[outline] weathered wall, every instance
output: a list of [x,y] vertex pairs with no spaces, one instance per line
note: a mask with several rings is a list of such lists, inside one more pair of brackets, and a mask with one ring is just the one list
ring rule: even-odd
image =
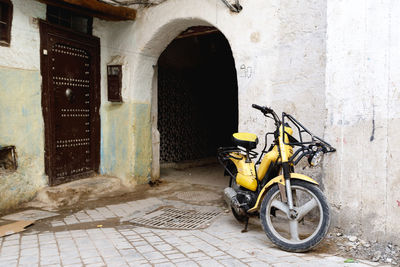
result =
[[394,1],[356,0],[350,1],[328,0],[327,29],[326,107],[328,112],[325,134],[328,140],[334,140],[338,151],[325,161],[325,178],[326,190],[333,205],[335,222],[348,232],[360,234],[369,239],[399,243],[400,228],[397,224],[400,220],[400,194],[398,189],[400,185],[399,150],[400,140],[398,136],[400,121],[400,96],[398,87],[400,83],[400,34],[398,30],[400,6],[400,2]]
[[0,210],[12,207],[23,201],[27,201],[35,195],[36,191],[45,185],[47,181],[44,176],[44,164],[43,160],[44,156],[43,143],[43,120],[40,120],[41,116],[41,78],[39,72],[35,70],[27,70],[0,68],[0,105],[1,109],[0,122],[0,145],[15,145],[17,150],[18,162],[18,168],[16,172],[2,174],[0,186]]
[[[102,64],[118,61],[124,62],[124,103],[120,105],[110,104],[105,100],[105,82],[103,83],[102,122],[102,131],[104,139],[102,145],[102,172],[125,173],[128,181],[130,179],[122,162],[119,168],[111,168],[108,151],[112,150],[121,156],[128,149],[126,159],[135,154],[136,146],[130,146],[136,141],[128,139],[134,129],[129,129],[132,125],[135,114],[131,113],[132,117],[123,115],[123,110],[131,110],[126,107],[138,103],[150,106],[156,65],[159,56],[169,43],[181,32],[191,26],[210,25],[217,27],[229,41],[235,61],[238,76],[239,98],[239,127],[241,131],[252,131],[261,135],[265,130],[266,123],[261,114],[251,108],[251,103],[266,104],[271,106],[279,112],[286,111],[292,113],[301,120],[307,120],[307,125],[319,135],[323,135],[323,123],[325,119],[324,92],[326,9],[326,0],[314,1],[243,1],[243,11],[238,14],[231,13],[221,1],[210,0],[202,1],[191,0],[187,1],[169,0],[157,6],[139,10],[136,22],[108,23],[96,20],[94,24],[96,35],[101,36],[102,48]],[[110,122],[118,120],[117,124],[126,126],[118,128],[121,138],[114,139]],[[144,123],[153,123],[153,135],[158,136],[154,122],[156,114],[152,118],[148,117]],[[135,166],[139,161],[141,169],[152,162],[133,160]],[[136,142],[140,147],[146,143]],[[105,74],[105,65],[101,68]],[[111,143],[119,144],[113,147]]]
[[[147,70],[140,70],[146,74],[144,78],[135,73],[136,68],[141,69],[140,65],[136,65],[137,54],[134,43],[134,36],[132,33],[132,28],[135,22],[121,22],[111,23],[95,19],[94,24],[94,35],[100,37],[101,47],[101,95],[102,95],[100,112],[101,118],[101,154],[100,173],[114,175],[121,178],[127,184],[144,183],[149,181],[150,175],[152,156],[150,108],[150,98],[151,90],[146,90],[134,84],[139,80],[145,80],[145,82],[139,83],[141,86],[152,85],[153,67]],[[123,103],[112,103],[107,101],[107,85],[106,66],[109,64],[119,64],[123,65],[122,84],[122,91]]]
[[[339,152],[326,157],[323,175],[318,171],[312,173],[322,184],[334,209],[334,223],[349,232],[359,233],[370,239],[399,241],[393,238],[400,233],[396,223],[399,219],[400,197],[395,189],[400,185],[397,161],[399,117],[399,93],[397,87],[400,68],[399,46],[400,36],[397,32],[399,5],[396,1],[286,0],[264,0],[241,1],[244,9],[238,14],[231,13],[222,1],[210,0],[167,0],[156,6],[139,10],[137,19],[133,22],[107,22],[94,19],[94,35],[101,38],[101,173],[118,176],[127,184],[141,183],[149,181],[152,167],[155,174],[158,162],[151,162],[157,155],[152,149],[152,143],[157,145],[157,129],[156,95],[157,59],[164,49],[180,32],[191,26],[210,25],[217,27],[229,41],[235,61],[239,92],[239,130],[255,132],[260,136],[271,127],[258,111],[251,109],[251,103],[270,105],[278,112],[286,111],[298,118],[314,133],[333,143]],[[40,101],[41,87],[38,26],[33,18],[45,18],[45,5],[32,0],[14,0],[14,16],[11,48],[0,47],[0,104],[1,108],[0,143],[17,145],[20,167],[18,179],[6,177],[1,184],[0,209],[5,206],[4,199],[13,199],[12,204],[31,197],[37,189],[47,185],[43,164],[43,120]],[[106,91],[106,64],[123,64],[123,104],[108,103]],[[17,82],[22,77],[25,82]]]
[[38,23],[38,19],[45,19],[46,15],[46,6],[35,1],[27,0],[12,0],[14,8],[13,11],[13,19],[11,33],[11,43],[10,47],[4,47],[0,46],[0,66],[14,68],[32,70],[40,70],[40,56],[39,52],[40,40]]
[[0,183],[0,210],[17,206],[20,202],[29,200],[35,195],[36,191],[47,184],[47,179],[44,174],[44,149],[43,120],[41,108],[41,86],[39,44],[39,32],[38,27],[33,18],[45,18],[45,6],[36,2],[30,1],[14,0],[14,16],[12,27],[10,47],[0,47],[0,145],[15,145],[18,158],[18,170],[13,173],[3,174]]

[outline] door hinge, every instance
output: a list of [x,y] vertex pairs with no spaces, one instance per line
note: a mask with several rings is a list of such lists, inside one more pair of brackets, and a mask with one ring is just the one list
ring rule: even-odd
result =
[[48,53],[47,49],[43,49],[43,55],[48,55]]

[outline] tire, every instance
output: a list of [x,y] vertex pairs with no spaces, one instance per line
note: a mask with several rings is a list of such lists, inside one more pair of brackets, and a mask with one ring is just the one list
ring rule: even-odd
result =
[[[288,214],[288,207],[286,203],[280,201],[280,192],[277,184],[273,185],[267,192],[262,202],[260,212],[260,218],[263,229],[269,239],[277,246],[283,250],[291,252],[304,252],[312,249],[318,245],[324,238],[329,230],[330,222],[330,208],[324,195],[318,187],[310,183],[300,180],[292,179],[291,184],[293,195],[295,209],[299,216],[295,219],[289,219]],[[271,211],[274,207],[276,211],[276,215]],[[315,218],[318,212],[318,219]]]
[[233,214],[236,220],[242,223],[247,221],[248,216],[238,214],[234,209],[235,208],[231,208]]

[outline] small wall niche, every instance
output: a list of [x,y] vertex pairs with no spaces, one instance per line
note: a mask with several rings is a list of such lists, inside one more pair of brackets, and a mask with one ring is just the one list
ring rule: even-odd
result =
[[107,72],[108,92],[108,101],[113,102],[123,102],[122,99],[122,92],[121,94],[122,86],[122,65],[108,65],[107,68]]
[[15,146],[1,146],[0,144],[0,169],[15,170],[17,169],[17,162],[16,155]]

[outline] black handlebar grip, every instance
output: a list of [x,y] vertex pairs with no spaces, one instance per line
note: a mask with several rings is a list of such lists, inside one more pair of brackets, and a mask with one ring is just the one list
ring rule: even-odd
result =
[[252,107],[261,111],[264,111],[264,108],[258,105],[254,104],[252,104]]
[[261,111],[264,113],[271,113],[273,112],[272,109],[268,108],[269,107],[264,107],[254,104],[252,104],[252,107]]
[[272,113],[273,112],[272,109],[268,108],[269,107],[264,107],[264,112],[268,113]]

